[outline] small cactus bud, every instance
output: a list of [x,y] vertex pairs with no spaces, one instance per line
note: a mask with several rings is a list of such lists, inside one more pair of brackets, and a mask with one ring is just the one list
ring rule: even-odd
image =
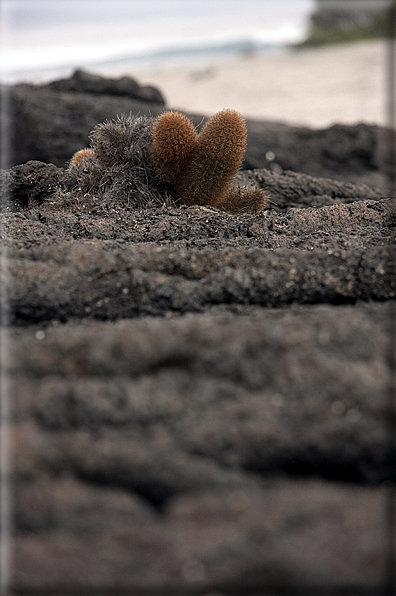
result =
[[93,150],[89,148],[85,148],[75,152],[70,161],[70,166],[74,166],[83,162],[91,160],[94,156],[95,154]]
[[229,192],[219,206],[219,208],[231,213],[257,213],[268,208],[269,198],[266,192],[262,189],[255,186],[244,186],[231,188]]

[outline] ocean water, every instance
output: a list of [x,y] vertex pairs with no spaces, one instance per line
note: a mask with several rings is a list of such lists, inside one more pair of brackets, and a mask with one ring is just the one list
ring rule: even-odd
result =
[[182,62],[204,62],[243,52],[271,52],[302,39],[307,31],[309,17],[315,6],[314,0],[1,0],[0,5],[0,76],[2,82],[38,82],[70,75],[77,67],[100,73],[134,74],[149,68],[166,68]]

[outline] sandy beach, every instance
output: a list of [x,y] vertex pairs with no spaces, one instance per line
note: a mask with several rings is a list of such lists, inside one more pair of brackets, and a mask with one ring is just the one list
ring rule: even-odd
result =
[[387,121],[387,95],[386,42],[376,40],[294,51],[285,50],[269,55],[242,55],[214,63],[190,66],[185,65],[165,70],[153,70],[135,73],[140,82],[160,86],[170,107],[210,115],[225,107],[236,109],[246,117],[281,121],[292,124],[300,124],[318,128],[326,127],[335,123],[354,124],[360,122],[386,125]]

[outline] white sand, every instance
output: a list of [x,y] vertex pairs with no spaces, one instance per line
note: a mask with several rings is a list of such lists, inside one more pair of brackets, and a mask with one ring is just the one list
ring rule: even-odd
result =
[[359,122],[387,124],[387,42],[370,41],[294,51],[285,51],[270,55],[239,56],[212,64],[197,66],[184,66],[166,70],[154,70],[135,74],[141,83],[157,85],[163,92],[170,107],[210,115],[223,108],[233,108],[250,118],[276,120],[294,124],[300,124],[316,127],[325,127],[335,123],[355,124]]

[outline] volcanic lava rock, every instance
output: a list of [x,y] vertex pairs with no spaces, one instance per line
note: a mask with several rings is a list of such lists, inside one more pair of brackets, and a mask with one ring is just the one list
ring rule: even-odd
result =
[[[239,184],[254,182],[271,193],[271,208],[261,213],[232,215],[209,207],[165,205],[138,209],[112,201],[58,199],[66,171],[53,164],[31,161],[0,173],[3,195],[1,225],[3,311],[7,382],[8,434],[12,456],[13,554],[12,593],[47,593],[259,594],[268,593],[391,593],[391,563],[396,473],[392,355],[396,283],[395,201],[381,188],[276,169],[245,170],[238,175]],[[98,115],[101,101],[108,102],[110,118],[114,98],[90,92],[28,89],[29,102],[44,98],[57,117],[44,152],[51,154],[54,137],[70,123],[70,113],[81,114],[85,126]],[[365,155],[345,157],[345,172],[366,172],[377,166]],[[83,127],[75,126],[60,140],[60,154],[82,137]],[[77,100],[87,111],[74,112]]]

